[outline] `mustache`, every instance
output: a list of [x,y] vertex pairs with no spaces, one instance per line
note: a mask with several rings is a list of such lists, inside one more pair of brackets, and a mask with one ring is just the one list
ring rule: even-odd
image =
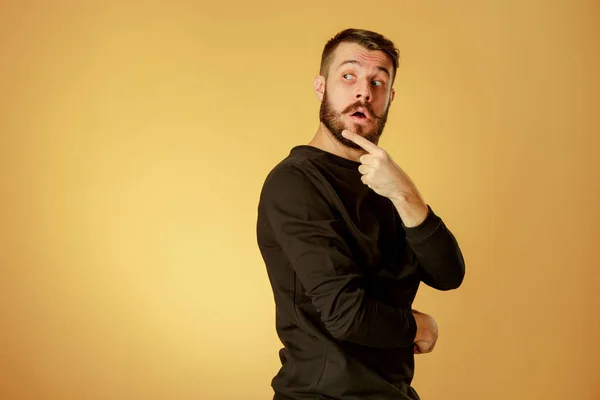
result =
[[370,116],[371,116],[376,119],[381,119],[381,116],[375,114],[370,104],[368,103],[363,102],[359,101],[345,108],[342,112],[343,113],[349,113],[354,111],[361,107],[367,110]]

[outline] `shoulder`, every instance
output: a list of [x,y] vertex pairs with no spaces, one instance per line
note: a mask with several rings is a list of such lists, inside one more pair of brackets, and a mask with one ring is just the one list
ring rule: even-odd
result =
[[273,167],[265,178],[259,197],[259,214],[277,211],[289,213],[295,213],[305,216],[315,216],[325,212],[329,215],[334,207],[331,191],[321,173],[309,158],[290,155]]
[[[274,185],[290,183],[294,183],[302,185],[313,185],[323,180],[322,169],[324,155],[323,151],[313,147],[305,145],[298,145],[290,150],[290,153],[270,170],[264,182],[264,186],[267,188]],[[321,168],[317,167],[321,164]]]
[[307,160],[288,157],[280,162],[270,170],[265,179],[263,185],[261,192],[261,197],[289,195],[298,195],[315,188],[314,169]]

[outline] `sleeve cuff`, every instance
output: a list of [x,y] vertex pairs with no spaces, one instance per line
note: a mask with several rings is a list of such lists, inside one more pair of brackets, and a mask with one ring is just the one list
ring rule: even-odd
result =
[[436,230],[440,227],[441,223],[441,219],[434,212],[428,204],[428,213],[424,221],[420,224],[414,227],[407,227],[402,223],[404,229],[406,233],[406,238],[408,242],[413,243],[418,243],[424,241],[434,234]]

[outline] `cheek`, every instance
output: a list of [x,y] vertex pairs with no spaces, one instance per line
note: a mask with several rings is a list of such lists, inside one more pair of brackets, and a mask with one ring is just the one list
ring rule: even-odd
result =
[[330,91],[332,92],[327,92],[327,98],[329,103],[335,110],[339,111],[344,109],[348,104],[346,97],[343,92],[339,91]]
[[329,98],[333,100],[337,101],[343,96],[344,90],[342,87],[332,85],[327,88],[327,93]]
[[377,106],[380,110],[384,110],[388,108],[391,102],[389,94],[386,94],[381,96],[379,101],[377,102]]

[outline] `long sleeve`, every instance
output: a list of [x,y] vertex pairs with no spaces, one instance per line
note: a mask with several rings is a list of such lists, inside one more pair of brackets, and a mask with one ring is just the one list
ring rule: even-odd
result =
[[269,175],[263,187],[259,209],[272,233],[274,242],[281,246],[297,277],[320,316],[327,330],[337,339],[373,347],[388,348],[412,345],[418,328],[410,309],[403,309],[379,302],[368,296],[364,289],[361,268],[355,261],[346,239],[345,221],[326,198],[332,195],[318,178],[303,170],[288,165],[276,169]]
[[419,267],[422,281],[430,287],[440,290],[451,290],[457,288],[461,285],[465,275],[465,265],[463,256],[455,237],[446,226],[440,217],[435,214],[429,205],[429,212],[425,220],[418,226],[409,228],[405,227],[407,241],[414,253]]

